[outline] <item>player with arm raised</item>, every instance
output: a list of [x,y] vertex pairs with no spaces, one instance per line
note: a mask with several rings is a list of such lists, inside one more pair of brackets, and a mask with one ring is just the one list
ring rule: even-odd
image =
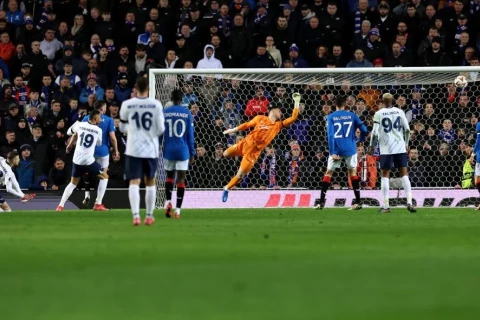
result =
[[410,134],[410,130],[407,118],[402,110],[393,106],[393,97],[389,92],[381,96],[385,107],[374,114],[374,127],[371,135],[370,148],[370,153],[372,153],[378,139],[380,152],[381,182],[381,189],[383,201],[383,205],[379,212],[386,213],[390,213],[389,200],[389,182],[390,172],[393,167],[398,168],[402,179],[402,184],[407,196],[407,210],[415,214],[416,210],[412,203],[412,195],[410,179],[408,175],[406,146],[408,145]]
[[165,123],[164,146],[164,167],[166,171],[166,178],[165,191],[166,195],[165,212],[165,216],[168,218],[172,217],[171,213],[172,209],[171,199],[176,175],[177,185],[177,196],[175,212],[173,218],[180,219],[180,213],[185,191],[185,179],[189,164],[189,159],[192,163],[195,155],[194,138],[194,128],[190,111],[186,108],[181,106],[183,94],[181,90],[176,89],[172,91],[171,98],[173,106],[169,107],[164,111]]
[[[95,147],[95,159],[104,169],[105,173],[107,173],[109,165],[110,147],[111,145],[113,149],[113,158],[117,161],[120,157],[120,153],[119,155],[115,131],[114,122],[112,118],[106,115],[106,102],[102,100],[99,100],[94,103],[94,109],[99,111],[101,114],[101,119],[99,126],[102,131],[102,145]],[[96,211],[107,211],[108,209],[102,204],[103,196],[105,193],[108,183],[108,179],[101,179],[97,189],[97,198],[96,198],[93,210]],[[85,190],[85,198],[83,202],[84,206],[88,206],[90,199],[89,191]],[[87,174],[85,181],[85,184],[90,184],[89,177]],[[83,120],[83,122],[87,122],[90,116],[86,116]]]
[[[56,210],[57,211],[63,211],[66,202],[73,192],[84,174],[96,175],[101,180],[105,180],[109,178],[102,166],[97,162],[95,160],[94,154],[96,146],[100,146],[102,143],[102,131],[98,125],[101,121],[101,113],[97,109],[90,112],[88,121],[80,123],[72,129],[74,134],[70,140],[66,150],[68,154],[76,143],[76,145],[73,157],[73,163],[71,181],[65,188],[61,201]],[[102,190],[98,190],[99,194]],[[104,188],[103,193],[106,192]],[[103,197],[103,194],[99,195]]]
[[326,194],[331,183],[331,178],[335,169],[340,168],[343,159],[346,164],[351,177],[352,185],[355,196],[355,202],[349,210],[358,210],[362,209],[362,205],[360,195],[360,181],[356,171],[358,159],[357,158],[356,130],[360,129],[362,140],[368,133],[367,128],[355,113],[345,110],[345,103],[346,99],[342,96],[337,96],[335,102],[337,110],[327,116],[327,129],[329,150],[329,154],[327,167],[327,171],[322,180],[321,187],[321,197],[315,205],[315,209],[324,209]]
[[144,223],[149,226],[154,223],[153,213],[155,205],[156,196],[155,175],[157,170],[159,153],[159,138],[163,133],[165,129],[163,110],[162,104],[158,101],[149,97],[149,92],[148,79],[142,77],[137,80],[136,84],[137,96],[123,102],[120,112],[120,131],[127,133],[127,142],[125,156],[125,169],[126,179],[129,180],[129,198],[133,219],[133,225],[138,227],[141,223],[140,216],[140,194],[139,187],[143,177],[146,187],[145,197],[146,207],[146,217]]
[[229,134],[255,127],[241,142],[228,148],[224,153],[224,157],[243,157],[237,174],[224,188],[222,201],[227,202],[229,190],[235,186],[250,172],[264,148],[270,144],[271,142],[282,129],[289,126],[295,122],[298,116],[301,97],[300,93],[294,93],[292,97],[294,101],[294,108],[292,116],[282,121],[282,113],[279,105],[272,103],[268,106],[269,111],[268,116],[258,115],[250,121],[242,124],[235,128],[226,130],[225,129],[224,134]]
[[[5,185],[7,192],[16,196],[19,197],[22,203],[26,202],[34,198],[36,194],[24,194],[21,190],[14,173],[11,169],[19,165],[20,159],[18,152],[12,151],[7,154],[7,159],[0,157],[0,185]],[[10,212],[12,211],[10,207],[0,193],[0,212]]]

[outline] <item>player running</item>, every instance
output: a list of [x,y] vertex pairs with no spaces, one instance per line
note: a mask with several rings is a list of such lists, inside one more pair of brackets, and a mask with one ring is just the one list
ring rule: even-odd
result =
[[[108,171],[110,152],[110,144],[113,148],[113,157],[116,161],[121,157],[118,150],[117,141],[115,134],[115,128],[113,119],[105,114],[106,112],[106,102],[102,100],[97,100],[94,105],[94,109],[100,111],[101,115],[101,121],[98,125],[102,131],[102,144],[95,148],[95,159],[104,169],[105,175]],[[102,204],[104,194],[108,184],[108,178],[106,179],[100,180],[97,190],[97,198],[96,198],[93,210],[96,211],[105,211],[109,210]],[[84,206],[88,206],[90,199],[89,191],[86,190],[85,194],[85,198],[83,202]],[[87,122],[90,116],[86,116],[83,120],[83,122]],[[88,184],[90,183],[89,179],[87,174],[85,183]]]
[[241,163],[240,168],[237,173],[224,188],[222,201],[226,202],[228,198],[228,194],[229,190],[239,183],[246,174],[250,172],[264,148],[270,144],[271,142],[282,129],[289,126],[295,122],[298,116],[301,97],[300,93],[294,93],[292,97],[294,101],[294,108],[292,116],[282,121],[282,113],[279,105],[271,103],[268,108],[269,111],[268,116],[258,115],[250,121],[242,124],[235,128],[225,130],[223,134],[229,134],[255,127],[241,142],[228,148],[223,154],[226,158],[239,156],[243,157]]
[[176,89],[172,91],[171,100],[174,105],[165,110],[165,119],[164,152],[164,167],[166,171],[166,178],[165,191],[166,197],[165,210],[165,216],[170,219],[171,215],[172,207],[171,201],[173,188],[175,180],[175,172],[177,183],[177,196],[175,212],[173,218],[179,219],[182,204],[185,192],[185,179],[189,164],[189,159],[192,163],[196,153],[194,145],[194,128],[190,111],[181,105],[183,92],[180,90]]
[[[102,143],[102,131],[98,125],[101,121],[101,113],[97,109],[90,112],[88,121],[80,123],[72,128],[74,134],[70,140],[66,150],[68,154],[76,143],[76,145],[73,157],[73,163],[71,181],[66,187],[56,211],[63,211],[65,204],[78,184],[81,178],[85,174],[97,175],[100,181],[108,179],[108,175],[102,166],[94,158],[95,146],[100,146]],[[105,190],[103,188],[103,193],[99,195],[103,197]],[[98,193],[102,192],[99,188]]]
[[136,83],[137,97],[124,101],[120,111],[120,130],[127,134],[125,166],[126,179],[129,180],[129,198],[133,219],[133,225],[138,227],[141,223],[140,216],[140,197],[139,186],[143,177],[146,187],[145,197],[146,207],[146,217],[144,221],[145,225],[152,225],[154,221],[153,213],[155,205],[156,197],[155,175],[157,170],[159,153],[159,138],[163,133],[165,129],[163,110],[162,104],[158,101],[149,97],[148,79],[144,78],[139,78]]
[[[15,151],[12,151],[7,154],[7,159],[0,157],[0,185],[5,185],[7,192],[16,196],[19,197],[21,202],[24,203],[34,198],[36,194],[24,194],[21,189],[11,168],[17,167],[20,161],[19,153]],[[0,193],[0,212],[10,212],[12,211],[9,205]]]
[[408,211],[415,213],[416,211],[412,203],[412,195],[410,179],[408,175],[406,147],[408,145],[410,134],[410,130],[408,122],[403,111],[397,107],[393,107],[393,96],[389,93],[385,93],[382,97],[385,107],[374,114],[374,125],[371,137],[370,146],[370,153],[373,153],[377,140],[379,141],[380,155],[380,164],[382,177],[381,180],[381,189],[383,200],[383,205],[379,212],[384,213],[390,213],[389,200],[389,182],[390,170],[394,167],[398,168],[402,179],[402,184],[406,194]]
[[356,171],[358,159],[357,159],[356,136],[355,134],[357,129],[360,129],[361,135],[360,140],[363,140],[368,133],[367,128],[355,113],[344,110],[345,108],[345,98],[341,96],[337,96],[335,102],[337,110],[327,116],[327,135],[329,147],[329,154],[327,166],[327,171],[322,180],[321,187],[321,194],[320,198],[315,205],[315,209],[324,209],[326,194],[331,183],[331,178],[335,169],[340,168],[343,159],[346,164],[351,177],[352,185],[355,196],[355,200],[352,206],[349,210],[358,210],[362,209],[362,205],[360,195],[360,181]]

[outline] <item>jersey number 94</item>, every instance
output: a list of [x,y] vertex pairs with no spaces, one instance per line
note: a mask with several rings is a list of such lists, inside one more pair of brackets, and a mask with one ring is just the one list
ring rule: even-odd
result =
[[390,132],[394,129],[398,131],[401,131],[402,127],[401,120],[400,116],[399,118],[398,116],[392,124],[392,120],[389,118],[383,118],[382,121],[382,126],[384,130],[385,133],[389,133]]

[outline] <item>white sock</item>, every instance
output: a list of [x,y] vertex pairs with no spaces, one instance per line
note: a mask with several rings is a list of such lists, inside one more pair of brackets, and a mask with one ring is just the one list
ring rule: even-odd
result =
[[65,189],[63,194],[59,205],[63,207],[64,207],[66,202],[69,198],[73,192],[75,190],[76,186],[70,182]]
[[383,201],[383,208],[385,209],[389,208],[389,178],[383,178],[382,176],[381,181],[381,189]]
[[145,198],[146,206],[146,212],[147,216],[153,216],[154,206],[155,208],[156,194],[156,186],[146,186]]
[[97,193],[97,197],[95,203],[96,204],[102,204],[102,201],[105,194],[108,183],[108,179],[101,179],[99,182]]
[[85,198],[90,198],[90,191],[85,191]]
[[175,210],[175,214],[180,215],[181,209],[180,208],[176,208]]
[[6,212],[1,208],[0,208],[0,212]]
[[411,183],[408,175],[406,175],[402,177],[402,183],[405,193],[406,191],[407,203],[408,205],[412,205],[412,198]]
[[164,205],[164,209],[166,209],[169,203],[170,204],[171,204],[171,200],[166,200],[166,201]]
[[134,218],[136,217],[140,217],[140,198],[139,185],[130,184],[129,187],[129,198],[132,214]]

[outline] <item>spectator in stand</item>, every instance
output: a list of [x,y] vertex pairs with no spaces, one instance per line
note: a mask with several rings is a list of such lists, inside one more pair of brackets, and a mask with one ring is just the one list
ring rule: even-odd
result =
[[97,76],[92,73],[88,75],[87,80],[87,87],[83,88],[80,94],[79,99],[80,103],[87,103],[89,96],[94,95],[96,99],[96,100],[101,99],[104,95],[104,89],[100,87],[97,83]]
[[58,51],[63,48],[63,44],[55,38],[55,29],[51,28],[47,28],[45,32],[45,36],[44,40],[40,42],[40,49],[43,54],[46,55],[47,59],[51,61],[54,60],[55,57]]
[[274,60],[277,67],[281,67],[282,63],[282,56],[280,50],[278,50],[275,46],[275,41],[273,37],[274,36],[267,36],[265,40],[266,48],[267,51],[273,59]]
[[15,53],[15,48],[11,41],[10,42],[10,37],[8,33],[7,32],[3,32],[0,36],[0,57],[2,60],[8,64],[10,63]]
[[110,86],[105,89],[105,95],[103,99],[105,101],[107,108],[107,110],[109,106],[113,104],[118,105],[118,101],[115,95],[115,91],[113,87]]
[[292,63],[294,68],[308,68],[309,66],[308,62],[300,56],[300,51],[296,44],[292,44],[289,50],[289,56],[290,60]]
[[419,63],[420,66],[436,67],[443,66],[447,66],[451,64],[451,60],[449,54],[441,48],[441,42],[440,37],[436,36],[432,40],[431,46],[423,52],[420,58]]
[[[204,58],[199,61],[197,65],[197,69],[223,69],[222,63],[217,59],[215,57],[215,50],[213,46],[214,45],[207,44],[204,49]],[[220,79],[222,75],[217,75],[217,78]]]
[[455,131],[452,127],[452,121],[449,119],[444,119],[443,122],[443,127],[439,132],[439,139],[448,144],[453,144],[457,138],[456,135]]
[[372,87],[370,84],[366,84],[359,93],[357,97],[357,99],[362,99],[365,101],[367,109],[371,112],[375,112],[377,111],[379,106],[378,105],[381,99],[381,91]]
[[153,59],[157,63],[162,63],[164,59],[166,52],[165,46],[163,44],[160,40],[160,35],[157,31],[153,31],[150,35],[150,40],[147,47],[147,55],[148,57]]
[[403,53],[401,45],[397,42],[393,42],[392,47],[392,53],[389,54],[386,60],[386,67],[407,67],[412,65],[412,60],[411,62],[410,57]]
[[255,93],[255,96],[250,99],[247,103],[246,108],[244,113],[246,117],[251,118],[252,118],[258,115],[263,115],[267,114],[269,103],[268,99],[266,98],[264,94],[265,88],[261,86],[257,86]]
[[69,81],[70,83],[70,87],[73,87],[77,92],[78,94],[81,90],[82,86],[82,84],[81,80],[79,76],[73,73],[73,65],[71,61],[67,60],[64,63],[63,70],[63,74],[61,74],[56,78],[55,83],[57,86],[61,88],[61,87],[60,83],[62,79],[66,77]]
[[382,60],[386,58],[387,54],[387,48],[384,43],[380,42],[380,32],[378,28],[372,28],[370,31],[365,43],[363,47],[363,51],[365,55],[365,58],[369,61],[373,61],[378,58],[382,59]]
[[255,176],[257,177],[255,184],[259,186],[260,189],[272,188],[275,189],[280,189],[282,185],[285,186],[285,178],[287,165],[284,160],[276,155],[276,149],[271,145],[266,147],[259,170]]
[[77,99],[77,95],[76,91],[71,85],[71,80],[66,76],[61,80],[59,88],[55,93],[53,97],[54,100],[59,102],[61,106],[62,110],[64,110],[67,114],[70,112],[69,103],[71,99]]
[[249,59],[246,64],[246,68],[276,68],[275,60],[271,57],[269,53],[267,52],[266,47],[264,44],[259,44],[257,47],[256,56]]
[[195,160],[192,164],[191,173],[191,187],[198,188],[206,188],[211,187],[210,179],[209,177],[212,171],[212,158],[207,155],[206,148],[202,143],[197,144]]
[[332,57],[330,57],[334,60],[335,64],[335,67],[340,68],[345,68],[343,67],[347,66],[348,60],[344,57],[343,52],[342,46],[338,44],[336,45],[334,45],[332,49]]
[[49,170],[48,179],[48,184],[50,185],[52,190],[63,190],[70,181],[70,171],[66,167],[65,161],[61,158],[57,158],[54,163],[53,167]]
[[303,166],[304,157],[302,153],[300,145],[294,143],[291,147],[291,154],[289,158],[287,188],[298,187],[303,187],[303,182],[301,180],[302,170],[304,170]]
[[0,155],[5,158],[6,158],[9,152],[13,151],[18,149],[20,145],[17,141],[16,139],[16,135],[15,131],[6,131],[5,137],[5,141],[2,145],[0,149]]
[[18,2],[15,0],[9,0],[8,3],[8,9],[6,12],[6,18],[7,22],[17,27],[23,24],[24,20],[24,13],[19,9]]
[[118,77],[118,83],[115,87],[114,91],[117,98],[120,103],[130,98],[131,93],[132,91],[130,87],[129,89],[128,82],[128,77],[126,73],[120,73]]
[[42,78],[47,74],[50,74],[50,71],[53,71],[53,66],[49,62],[47,57],[41,52],[40,47],[40,41],[33,41],[31,45],[32,50],[30,54],[26,56],[24,62],[28,63],[32,66],[31,75],[32,73],[31,86],[40,86],[42,82]]
[[354,59],[349,62],[346,67],[349,68],[369,68],[373,67],[373,64],[364,58],[365,56],[363,49],[356,49],[354,55]]
[[[358,163],[356,169],[357,175],[361,181],[361,187],[366,190],[371,190],[376,187],[378,171],[377,173],[377,162],[373,156],[365,153],[364,145],[359,144],[357,147],[357,155]],[[348,184],[349,188],[352,188],[351,178],[349,173],[347,173],[348,177]]]
[[366,107],[366,103],[364,99],[363,98],[359,98],[356,100],[355,107],[355,112],[358,117],[359,117],[364,123],[369,115],[369,112]]
[[37,113],[41,116],[42,116],[46,107],[46,104],[40,100],[40,95],[39,90],[34,88],[30,90],[30,94],[29,99],[25,107],[25,112],[29,109],[27,108],[33,107],[37,109]]
[[19,184],[21,189],[28,189],[34,187],[35,183],[35,162],[30,158],[31,154],[31,145],[25,144],[20,147],[20,161],[18,165],[15,169],[15,173],[17,180]]
[[352,45],[353,48],[362,48],[364,47],[368,37],[371,30],[371,22],[368,20],[364,20],[361,25],[361,31],[357,33],[355,33]]
[[[438,30],[436,27],[432,26],[429,30],[428,36],[423,40],[418,48],[417,53],[417,54],[420,58],[424,52],[425,51],[429,48],[431,47],[433,39],[435,38],[437,40],[442,40],[435,37],[439,37]],[[441,47],[444,47],[445,43],[441,43]]]
[[459,37],[458,43],[455,44],[451,52],[452,59],[452,63],[459,66],[462,65],[468,65],[465,63],[466,53],[467,49],[469,48],[471,52],[471,53],[476,51],[473,47],[469,47],[470,43],[470,36],[467,32],[463,32],[459,35],[458,39]]
[[[241,68],[245,66],[246,58],[250,56],[253,51],[254,45],[253,37],[249,29],[244,26],[244,18],[240,15],[236,14],[233,19],[233,25],[229,39],[229,44],[231,48],[232,52],[233,67],[237,68]],[[247,61],[247,68],[248,64],[253,62]],[[259,50],[257,46],[257,55]]]
[[51,110],[49,110],[45,113],[43,121],[43,127],[47,133],[51,130],[55,128],[57,123],[62,119],[65,120],[67,119],[66,115],[62,110],[60,101],[53,100],[51,104]]
[[14,85],[12,88],[12,96],[21,108],[23,109],[27,102],[30,94],[30,89],[28,86],[24,85],[23,79],[21,75],[19,75],[15,77],[14,81]]

